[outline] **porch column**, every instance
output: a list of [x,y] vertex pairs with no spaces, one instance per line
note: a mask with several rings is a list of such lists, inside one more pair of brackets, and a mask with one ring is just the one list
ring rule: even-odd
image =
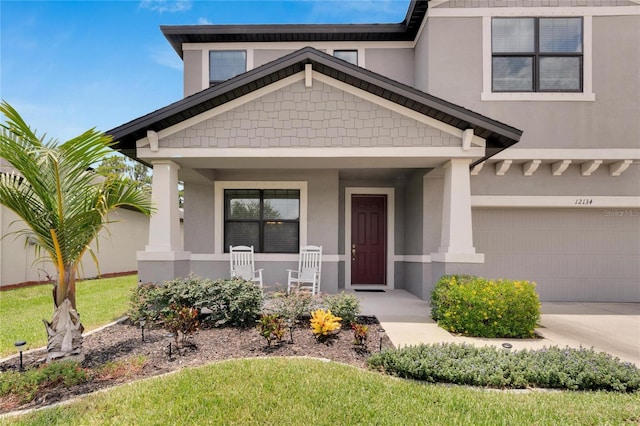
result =
[[472,159],[464,158],[453,158],[444,165],[444,187],[441,232],[441,243],[437,253],[432,253],[432,259],[437,262],[474,263],[484,263],[484,255],[476,253],[473,243],[472,222],[470,191],[470,175],[469,166]]
[[155,210],[152,214],[149,223],[149,236],[145,251],[137,252],[138,268],[138,279],[142,282],[160,282],[186,276],[190,273],[190,253],[184,251],[180,225],[180,217],[178,191],[178,165],[170,160],[158,160],[152,162],[153,168],[152,193],[152,203]]
[[156,210],[151,216],[149,227],[149,242],[145,249],[148,252],[183,252],[183,244],[180,233],[180,221],[178,183],[178,174],[179,166],[173,162],[168,160],[164,161],[153,161],[152,196],[152,202]]

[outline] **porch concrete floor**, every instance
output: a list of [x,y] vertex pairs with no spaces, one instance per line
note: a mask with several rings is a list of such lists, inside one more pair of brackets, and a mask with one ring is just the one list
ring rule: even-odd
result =
[[536,349],[552,346],[580,348],[580,346],[606,352],[625,361],[634,363],[640,367],[640,303],[542,302],[541,326],[536,331],[544,338],[538,339],[492,339],[455,336],[442,329],[430,318],[430,304],[403,290],[393,290],[384,292],[355,292],[361,303],[362,315],[375,315],[396,347],[426,343],[452,342],[488,346],[499,346],[507,341],[516,349]]

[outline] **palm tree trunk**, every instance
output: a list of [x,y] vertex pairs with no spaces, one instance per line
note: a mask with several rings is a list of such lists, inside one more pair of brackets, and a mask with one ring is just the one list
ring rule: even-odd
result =
[[84,329],[80,321],[80,315],[76,312],[75,283],[75,269],[72,264],[68,264],[60,274],[60,281],[54,285],[54,301],[56,308],[51,322],[43,321],[48,334],[47,357],[47,361],[59,359],[72,359],[80,361],[84,360],[84,355],[82,351],[82,333]]

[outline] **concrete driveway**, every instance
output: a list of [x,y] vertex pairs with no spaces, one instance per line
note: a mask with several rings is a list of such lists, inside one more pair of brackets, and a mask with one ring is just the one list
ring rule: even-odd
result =
[[428,303],[403,290],[394,290],[381,293],[375,292],[355,292],[361,302],[362,314],[377,316],[388,336],[396,347],[422,343],[465,342],[477,345],[488,345],[499,346],[503,343],[510,343],[514,349],[536,349],[552,346],[580,348],[580,346],[609,353],[625,361],[634,363],[640,367],[640,303],[593,303],[571,302],[547,302],[542,304],[541,327],[536,330],[544,338],[538,339],[490,339],[455,336],[440,328],[430,317],[430,308]]

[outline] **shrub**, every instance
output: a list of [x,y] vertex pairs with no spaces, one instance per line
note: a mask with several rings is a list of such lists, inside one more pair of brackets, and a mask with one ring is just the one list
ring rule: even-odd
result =
[[294,322],[302,317],[309,317],[311,312],[317,304],[317,298],[307,291],[293,291],[291,292],[278,292],[274,293],[270,301],[268,311],[284,319]]
[[186,306],[177,306],[173,304],[170,307],[170,312],[163,317],[163,326],[171,333],[175,334],[176,341],[177,343],[181,336],[183,341],[189,336],[196,332],[199,328],[198,314],[198,310],[194,308]]
[[368,331],[369,327],[366,325],[353,322],[351,325],[354,335],[354,344],[356,345],[365,346],[368,336]]
[[369,367],[400,377],[431,382],[442,382],[468,385],[504,388],[514,388],[539,387],[578,390],[604,390],[626,392],[634,392],[640,390],[640,370],[631,363],[624,363],[608,354],[583,348],[575,349],[554,347],[537,350],[509,351],[492,347],[476,347],[464,344],[434,344],[430,345],[407,346],[400,349],[388,349],[371,356],[368,361]]
[[203,321],[217,327],[230,326],[248,326],[253,325],[259,316],[262,305],[262,290],[254,283],[238,279],[214,281],[191,275],[189,277],[172,280],[159,285],[147,284],[139,286],[133,292],[131,299],[130,317],[136,321],[143,317],[152,322],[158,322],[172,313],[170,305],[183,306],[197,309],[208,308],[213,312]]
[[263,337],[267,340],[267,346],[271,346],[271,342],[275,339],[279,342],[281,342],[285,332],[284,323],[283,318],[275,314],[264,314],[259,318],[257,327],[260,334]]
[[470,336],[485,337],[518,337],[522,338],[533,337],[535,327],[540,317],[540,305],[534,284],[526,281],[498,280],[488,280],[483,278],[470,276],[444,275],[438,282],[432,293],[431,301],[432,315],[433,319],[437,321],[438,325],[451,332]]
[[312,331],[314,335],[318,340],[322,340],[326,338],[335,331],[339,330],[341,326],[340,322],[342,318],[334,316],[330,310],[317,309],[313,312],[310,321]]
[[337,316],[341,317],[344,324],[349,326],[355,321],[356,317],[360,312],[360,303],[357,297],[352,294],[348,294],[344,292],[332,295],[325,295],[323,298],[323,305]]
[[8,372],[0,374],[0,396],[10,395],[9,394],[17,396],[21,403],[29,402],[35,398],[39,390],[48,386],[54,386],[62,383],[66,386],[70,386],[86,382],[89,378],[87,370],[83,369],[78,362],[72,361],[61,361],[43,365],[38,368],[28,369],[22,373],[16,372]]

